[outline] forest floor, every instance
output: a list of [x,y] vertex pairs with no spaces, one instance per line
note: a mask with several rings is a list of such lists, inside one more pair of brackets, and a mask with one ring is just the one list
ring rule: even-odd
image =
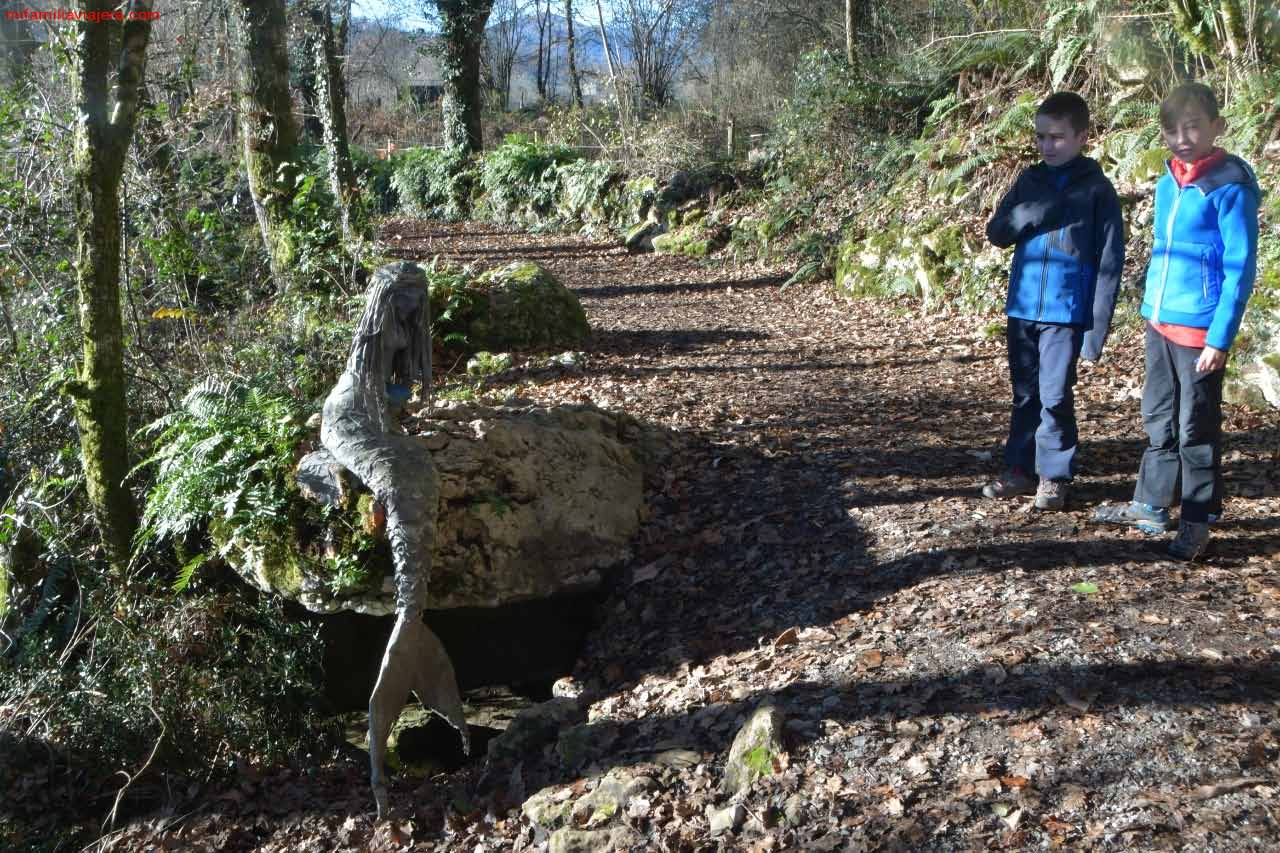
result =
[[[604,849],[606,840],[654,850],[1085,848],[1275,850],[1280,839],[1280,418],[1227,406],[1225,470],[1229,498],[1207,558],[1188,566],[1166,558],[1163,540],[1089,523],[1096,505],[1129,499],[1143,441],[1138,404],[1143,372],[1140,328],[1118,328],[1100,365],[1084,365],[1076,394],[1082,436],[1077,483],[1065,512],[1034,512],[1030,499],[985,501],[979,486],[997,472],[1009,403],[1004,338],[991,327],[998,317],[922,312],[913,304],[841,299],[825,283],[780,289],[785,271],[627,252],[589,237],[509,233],[489,225],[399,221],[383,233],[403,258],[443,257],[486,265],[526,257],[547,265],[580,297],[595,331],[581,369],[537,376],[519,384],[519,395],[548,403],[591,401],[677,431],[678,449],[654,494],[636,554],[603,607],[575,672],[597,733],[588,766],[569,770],[551,747],[495,768],[477,765],[434,779],[396,778],[391,789],[398,820],[374,826],[365,765],[356,759],[317,771],[249,777],[186,814],[139,821],[104,840],[105,849],[466,850],[544,849],[548,835],[521,816],[520,802],[546,785],[557,803],[582,796],[609,769],[626,768],[644,781],[621,813],[579,812],[578,822],[599,829],[557,849]],[[732,737],[753,710],[770,703],[782,714],[785,751],[749,790],[731,829],[713,835],[708,816],[728,804],[718,787]]]

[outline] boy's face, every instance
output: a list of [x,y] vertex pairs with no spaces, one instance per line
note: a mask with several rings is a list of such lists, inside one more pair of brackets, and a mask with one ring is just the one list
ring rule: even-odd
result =
[[1221,116],[1211,120],[1202,105],[1193,103],[1187,105],[1180,114],[1173,126],[1162,126],[1163,139],[1176,158],[1184,163],[1190,164],[1204,157],[1214,150],[1217,137],[1225,130],[1225,122]]
[[1037,147],[1045,163],[1051,166],[1060,166],[1070,161],[1078,155],[1087,141],[1088,130],[1076,131],[1073,127],[1069,118],[1060,118],[1041,114],[1036,116],[1034,125]]

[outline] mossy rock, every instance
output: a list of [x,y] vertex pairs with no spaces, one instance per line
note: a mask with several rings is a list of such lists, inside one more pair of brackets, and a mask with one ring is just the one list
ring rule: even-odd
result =
[[701,229],[696,227],[684,227],[652,237],[652,244],[654,252],[658,254],[675,254],[701,258],[707,256],[713,250],[711,238]]
[[915,273],[917,268],[910,240],[905,236],[902,225],[892,224],[863,237],[851,236],[841,242],[837,251],[835,282],[837,289],[850,296],[921,296],[921,289]]
[[546,269],[531,261],[514,261],[506,266],[490,270],[464,285],[463,293],[451,295],[456,305],[447,318],[437,320],[435,335],[462,341],[462,348],[468,352],[506,352],[516,350],[554,349],[560,351],[580,346],[590,336],[590,328],[584,311],[577,297]]

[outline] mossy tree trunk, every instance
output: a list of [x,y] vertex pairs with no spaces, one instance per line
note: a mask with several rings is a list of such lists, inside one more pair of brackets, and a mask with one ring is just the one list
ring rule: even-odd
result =
[[350,242],[353,238],[350,207],[355,183],[347,130],[342,62],[336,47],[332,15],[329,0],[309,0],[307,10],[313,42],[313,57],[316,86],[316,100],[327,155],[329,184],[338,206],[344,242]]
[[466,152],[478,151],[483,148],[480,83],[481,51],[486,23],[494,0],[435,0],[440,15],[442,36],[439,55],[444,87],[442,103],[445,145]]
[[294,253],[288,227],[290,206],[295,190],[298,131],[291,105],[284,0],[234,0],[235,30],[240,52],[240,122],[248,181],[273,278],[279,291],[289,290],[289,275]]
[[[126,483],[128,472],[126,391],[123,360],[123,336],[120,293],[121,232],[119,189],[126,153],[134,132],[151,28],[148,20],[134,19],[122,24],[80,22],[78,40],[79,65],[77,77],[78,116],[74,146],[74,200],[78,237],[76,272],[79,312],[83,338],[83,359],[77,379],[67,384],[74,399],[87,489],[108,561],[120,572],[126,567],[137,522],[136,505]],[[80,9],[86,13],[105,13],[116,10],[115,0],[81,0]],[[128,12],[149,14],[153,5],[149,0],[131,0]],[[109,87],[113,45],[118,45],[114,91]]]
[[566,44],[567,63],[569,78],[571,103],[574,108],[582,108],[583,101],[580,76],[576,65],[573,8],[572,0],[565,0],[565,13],[567,46]]

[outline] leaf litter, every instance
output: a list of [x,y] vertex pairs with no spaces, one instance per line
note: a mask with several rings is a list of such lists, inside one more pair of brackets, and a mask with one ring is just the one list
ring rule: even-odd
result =
[[[574,800],[593,790],[611,767],[641,774],[653,785],[614,816],[593,812],[590,821],[631,829],[635,850],[876,850],[1122,846],[1138,849],[1274,849],[1280,842],[1274,802],[1280,787],[1280,418],[1226,406],[1226,514],[1205,560],[1189,565],[1167,560],[1157,539],[1088,522],[1095,505],[1128,499],[1143,442],[1135,389],[1143,376],[1140,329],[1117,328],[1102,364],[1083,366],[1077,395],[1082,437],[1080,471],[1066,512],[1039,513],[1027,501],[993,502],[978,493],[998,462],[1009,407],[1004,343],[983,333],[990,319],[894,301],[844,300],[822,285],[779,287],[790,271],[623,252],[613,245],[578,236],[518,234],[475,223],[448,226],[404,220],[389,224],[400,256],[498,262],[527,257],[549,266],[582,300],[595,331],[585,358],[573,371],[541,371],[488,393],[554,404],[588,401],[663,425],[679,436],[679,451],[655,484],[632,564],[606,602],[572,677],[589,705],[583,756],[567,759],[564,743],[521,757],[519,767],[472,766],[423,780],[398,776],[391,787],[397,821],[375,827],[361,757],[305,771],[285,771],[239,792],[207,792],[183,821],[139,820],[103,840],[102,849],[285,850],[544,850],[550,833],[521,814],[519,796],[553,784]],[[731,809],[718,792],[730,741],[755,709],[768,702],[783,712],[785,749]],[[712,836],[709,814],[734,817]]]

